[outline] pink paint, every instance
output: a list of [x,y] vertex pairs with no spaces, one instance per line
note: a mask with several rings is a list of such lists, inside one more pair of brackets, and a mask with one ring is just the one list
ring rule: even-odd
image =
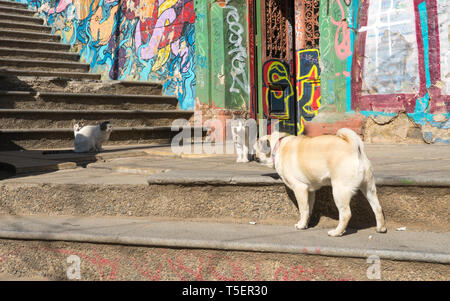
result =
[[159,45],[164,33],[166,27],[166,23],[171,24],[176,20],[176,14],[174,9],[170,8],[163,12],[156,22],[149,44],[145,47],[141,49],[141,58],[147,60],[153,58],[157,54]]
[[[56,14],[57,13],[59,13],[63,11],[67,8],[68,5],[72,3],[72,0],[61,0],[56,7]],[[55,9],[51,8],[53,9],[53,12],[50,13],[50,10],[49,13],[50,14],[53,14],[55,11]]]
[[[255,262],[253,268],[244,268],[240,260],[235,260],[226,256],[216,256],[212,254],[208,254],[203,256],[189,250],[184,251],[174,257],[170,257],[167,251],[161,249],[149,250],[145,255],[138,259],[128,256],[120,256],[112,258],[108,258],[101,255],[95,249],[86,254],[79,251],[67,249],[48,247],[23,247],[30,249],[37,254],[54,253],[64,257],[72,255],[78,256],[82,261],[82,265],[91,264],[99,274],[101,280],[109,279],[114,280],[123,273],[128,273],[130,266],[134,267],[137,273],[153,281],[157,281],[163,279],[163,273],[174,274],[179,281],[194,279],[199,281],[208,280],[243,281],[261,280],[261,270],[263,270],[264,261]],[[294,265],[290,266],[281,266],[273,271],[273,280],[293,281],[300,280],[311,280],[319,277],[328,280],[355,280],[350,276],[342,276],[337,277],[329,275],[327,271],[327,267],[315,267],[309,268],[302,265]],[[21,255],[15,251],[10,253],[0,254],[0,266],[7,263],[10,257],[16,258]],[[221,274],[217,270],[217,262],[221,262]],[[315,253],[320,255],[320,250],[316,248]],[[121,271],[121,267],[127,267],[126,271]],[[156,263],[152,266],[147,265],[149,262]]]
[[[333,25],[337,26],[335,37],[335,49],[337,57],[341,60],[345,60],[349,56],[352,54],[351,47],[350,31],[347,24],[345,20],[345,14],[344,9],[340,1],[341,0],[336,0],[339,6],[341,14],[341,20],[339,21],[334,20],[330,14],[330,19]],[[343,41],[339,42],[339,35],[342,31],[342,40]],[[332,0],[330,6],[333,4],[334,0]]]

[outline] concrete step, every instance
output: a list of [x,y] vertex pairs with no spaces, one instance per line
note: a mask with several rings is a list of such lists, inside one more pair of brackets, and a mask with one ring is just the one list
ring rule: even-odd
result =
[[[285,253],[312,254],[326,256],[367,258],[372,255],[377,255],[380,259],[389,260],[413,261],[450,264],[450,237],[444,233],[411,232],[405,233],[399,233],[394,231],[384,234],[374,234],[373,231],[363,230],[353,234],[338,238],[328,237],[325,230],[317,230],[297,231],[292,227],[281,226],[230,224],[208,222],[166,221],[148,219],[96,218],[35,216],[31,217],[1,216],[0,221],[0,237],[6,239],[28,239],[50,241],[64,241],[132,245],[156,247],[215,249],[238,251],[251,251]],[[368,235],[372,235],[372,240],[367,239]]]
[[108,95],[162,95],[162,86],[160,83],[148,82],[128,81],[88,79],[73,80],[69,78],[53,77],[42,77],[38,78],[30,76],[17,76],[0,73],[1,91],[10,91],[12,93],[23,91],[38,93],[37,92],[65,93],[72,94],[74,93]]
[[70,45],[64,44],[57,42],[35,41],[31,41],[22,39],[13,39],[4,37],[0,37],[0,47],[18,48],[23,49],[28,49],[32,50],[33,49],[44,50],[68,51],[72,48]]
[[28,8],[28,5],[24,3],[14,2],[12,1],[0,0],[0,5],[4,6],[17,8],[26,9]]
[[[73,143],[74,137],[73,128],[49,128],[41,129],[0,129],[0,140],[1,150],[5,151],[25,149],[29,150],[44,149],[50,149],[73,148]],[[158,126],[154,127],[113,127],[113,131],[108,142],[103,146],[120,145],[153,144],[169,144],[174,136],[178,134],[181,130],[172,131],[171,127],[163,126]],[[190,128],[185,128],[188,132]],[[193,134],[194,129],[191,130]]]
[[0,12],[0,18],[2,21],[6,21],[14,24],[18,23],[22,24],[26,24],[43,25],[44,21],[38,17],[28,16],[18,14],[6,13]]
[[[0,239],[0,252],[2,256],[2,270],[0,274],[1,281],[72,281],[75,275],[69,273],[69,269],[78,266],[68,264],[79,258],[80,281],[153,281],[143,284],[148,288],[165,292],[165,298],[179,299],[183,288],[207,288],[215,291],[202,299],[221,300],[234,293],[227,293],[228,289],[242,289],[236,281],[254,281],[248,285],[248,290],[254,288],[254,295],[259,295],[255,291],[267,288],[268,295],[274,298],[291,293],[298,294],[298,287],[317,286],[312,283],[297,282],[300,281],[339,281],[338,286],[355,286],[354,281],[382,280],[387,281],[441,281],[442,287],[450,280],[450,265],[422,262],[397,261],[384,259],[377,261],[377,257],[365,258],[333,257],[299,253],[282,253],[183,248],[155,247],[147,246],[58,241]],[[9,289],[13,295],[18,290],[10,285],[3,289],[5,295]],[[116,288],[122,286],[125,290],[129,283],[110,283]],[[173,281],[185,282],[190,281],[195,283],[189,284],[173,283]],[[242,288],[246,299],[252,293],[247,292]],[[398,283],[391,284],[398,288],[403,285]],[[423,291],[423,284],[416,289]],[[352,281],[344,285],[343,281]],[[74,225],[70,220],[66,222]]]
[[0,109],[0,128],[7,129],[25,129],[48,128],[72,128],[75,123],[83,121],[85,125],[96,124],[100,121],[105,120],[111,121],[113,127],[141,127],[164,126],[170,126],[175,119],[190,119],[193,115],[193,111],[169,110],[74,110],[50,110],[28,109]]
[[21,15],[28,16],[35,16],[33,15],[38,12],[31,10],[27,8],[24,8],[19,6],[17,7],[5,5],[5,4],[0,2],[0,13],[7,14]]
[[19,109],[36,109],[81,110],[103,110],[107,109],[126,110],[173,110],[177,108],[178,102],[177,98],[172,96],[149,95],[117,94],[83,93],[46,92],[10,91],[0,91],[0,108]]
[[[250,223],[292,226],[298,222],[299,215],[294,194],[288,190],[273,170],[254,162],[243,164],[236,163],[235,155],[196,154],[176,155],[177,151],[170,147],[147,150],[148,156],[91,163],[82,169],[66,170],[26,177],[2,180],[0,214],[11,212],[22,215],[126,216],[222,222],[227,223]],[[438,153],[431,150],[425,155],[434,158],[419,165],[416,161],[406,161],[402,164],[388,163],[385,157],[372,157],[371,148],[367,147],[369,158],[374,158],[373,163],[377,185],[377,193],[386,218],[388,233],[404,226],[407,231],[422,231],[449,232],[450,177],[438,158],[446,156],[442,148]],[[316,192],[316,199],[309,226],[314,229],[329,229],[337,226],[338,212],[333,201],[331,187],[324,187]],[[367,200],[359,191],[353,198],[351,204],[352,217],[349,224],[349,233],[363,229],[372,228],[376,225],[374,215]],[[0,161],[10,165],[21,164],[21,172],[26,172],[23,162],[28,158],[58,162],[77,162],[73,155],[65,153],[49,155],[43,155],[41,150],[20,152],[0,153]],[[73,147],[73,136],[68,132],[68,147]],[[45,148],[62,148],[59,144],[49,145]],[[396,151],[404,156],[412,153]],[[40,133],[36,139],[46,139]]]
[[26,40],[37,41],[43,41],[58,42],[61,40],[60,36],[55,35],[47,33],[37,32],[26,32],[22,30],[12,30],[2,29],[0,26],[0,37],[2,37],[12,39]]
[[89,64],[84,64],[77,62],[60,61],[40,60],[36,60],[26,59],[26,60],[15,58],[6,58],[0,57],[0,65],[5,68],[9,68],[17,70],[21,70],[22,69],[28,71],[34,70],[43,71],[52,71],[75,72],[88,72],[90,68]]
[[36,32],[51,33],[51,27],[43,25],[31,24],[25,23],[11,22],[0,19],[0,27],[4,30],[10,29],[12,30],[21,31]]
[[40,77],[44,78],[45,77],[65,79],[72,80],[81,80],[86,79],[93,80],[97,80],[101,79],[101,75],[99,74],[80,72],[74,72],[52,71],[25,70],[8,68],[4,68],[0,67],[0,72],[3,75],[21,77],[19,76],[34,77]]
[[70,52],[58,51],[36,50],[38,49],[31,50],[27,49],[23,49],[4,47],[0,47],[0,57],[17,57],[30,59],[30,58],[34,59],[49,60],[68,61],[79,62],[80,58],[79,54]]

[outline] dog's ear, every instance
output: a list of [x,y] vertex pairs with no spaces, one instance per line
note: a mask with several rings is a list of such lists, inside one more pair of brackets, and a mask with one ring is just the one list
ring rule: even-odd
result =
[[110,121],[105,121],[101,123],[100,124],[100,128],[102,131],[106,131],[107,128],[110,123]]

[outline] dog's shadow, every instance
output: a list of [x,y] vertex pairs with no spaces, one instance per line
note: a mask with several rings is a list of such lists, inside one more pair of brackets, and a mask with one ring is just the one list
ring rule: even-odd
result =
[[[376,226],[376,220],[373,212],[367,200],[359,190],[358,193],[353,196],[350,205],[352,216],[349,222],[346,234],[356,233],[358,229],[364,229]],[[321,217],[326,217],[338,221],[339,219],[339,214],[333,199],[332,190],[331,186],[325,186],[315,192],[315,202],[312,214],[309,223],[309,227],[314,227],[319,224]],[[290,188],[285,185],[286,191],[290,200],[291,200],[298,210],[298,207],[294,192]]]

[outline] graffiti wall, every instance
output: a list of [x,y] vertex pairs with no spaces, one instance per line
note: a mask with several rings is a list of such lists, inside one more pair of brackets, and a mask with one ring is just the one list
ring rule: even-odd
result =
[[178,97],[182,109],[194,109],[196,84],[195,67],[195,31],[194,27],[195,17],[193,0],[55,0],[23,0],[20,2],[28,2],[29,6],[37,8],[40,14],[52,28],[53,32],[61,36],[63,42],[72,45],[80,54],[83,61],[89,63],[93,72],[102,74],[104,79],[147,81],[154,81],[163,83],[163,94],[168,95],[174,95]]
[[450,143],[449,127],[450,107],[448,59],[449,49],[449,28],[450,24],[448,18],[450,5],[447,1],[435,0],[385,0],[366,3],[362,6],[360,19],[361,25],[355,50],[358,58],[354,71],[352,109],[356,109],[366,116],[393,116],[401,112],[406,112],[408,118],[421,128],[424,141]]
[[319,62],[320,58],[318,49],[301,49],[296,52],[296,83],[297,97],[298,127],[298,132],[299,134],[303,133],[306,120],[307,121],[311,121],[316,116],[321,105],[321,83]]
[[354,44],[356,29],[358,25],[358,0],[325,0],[320,2],[320,52],[321,58],[320,62],[322,71],[321,78],[322,99],[329,104],[333,104],[338,112],[344,112],[350,110],[351,100],[351,76]]
[[450,4],[444,0],[391,0],[369,1],[345,0],[327,0],[320,3],[320,59],[322,104],[329,107],[335,112],[341,112],[348,116],[358,112],[367,117],[394,117],[404,112],[409,120],[418,128],[426,142],[450,142],[448,130],[450,125],[449,118],[450,99],[448,90],[449,84],[448,58],[449,54],[449,12]]
[[197,72],[199,80],[198,85],[198,101],[206,106],[248,111],[249,106],[250,92],[248,30],[248,6],[247,1],[233,0],[195,0],[197,41]]

